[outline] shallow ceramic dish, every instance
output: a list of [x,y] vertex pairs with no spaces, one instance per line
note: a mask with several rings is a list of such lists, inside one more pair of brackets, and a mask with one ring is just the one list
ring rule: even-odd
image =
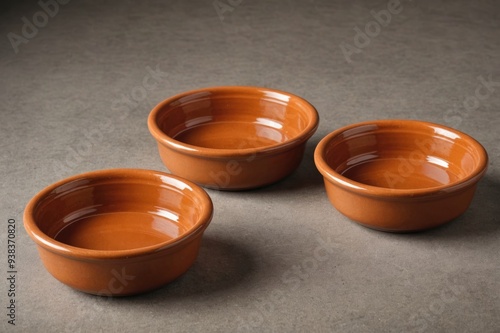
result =
[[400,232],[415,231],[435,227],[456,218],[467,209],[473,197],[477,183],[486,171],[488,159],[485,149],[475,140],[469,136],[451,128],[427,122],[404,120],[381,120],[360,123],[341,128],[331,133],[321,140],[315,151],[315,162],[318,169],[324,177],[327,194],[333,206],[346,216],[368,227],[387,231]]
[[314,133],[318,125],[318,115],[314,107],[302,98],[282,91],[255,87],[233,87],[228,86],[202,89],[183,93],[167,99],[154,108],[149,116],[148,125],[150,132],[157,141],[160,157],[168,169],[173,173],[207,187],[225,190],[239,190],[258,187],[278,181],[293,172],[298,166],[302,158],[306,142]]
[[202,236],[212,217],[212,202],[204,190],[192,183],[162,172],[131,169],[116,169],[91,172],[71,177],[49,186],[33,197],[24,211],[24,225],[29,235],[37,245],[40,257],[47,270],[57,279],[73,288],[89,293],[108,296],[136,294],[157,288],[180,276],[192,265],[197,256]]

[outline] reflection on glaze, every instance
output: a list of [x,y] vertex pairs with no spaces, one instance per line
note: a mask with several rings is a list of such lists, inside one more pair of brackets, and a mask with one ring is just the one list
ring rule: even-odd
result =
[[260,117],[262,118],[257,118],[255,124],[261,125],[273,128],[280,130],[283,129],[283,124],[274,120],[268,118],[264,118]]
[[354,166],[365,162],[374,160],[378,158],[379,158],[379,154],[375,151],[360,155],[352,158],[347,161],[346,166],[351,167],[349,166]]
[[171,106],[175,106],[187,104],[193,101],[197,101],[204,100],[211,96],[213,94],[210,92],[203,92],[205,91],[201,92],[179,98],[178,100],[171,103]]
[[158,209],[154,211],[149,211],[148,214],[155,215],[163,217],[168,220],[172,221],[177,222],[179,221],[179,217],[178,213],[175,213],[168,210],[162,209]]
[[265,91],[263,92],[264,96],[264,99],[269,99],[271,103],[272,102],[277,102],[276,100],[288,103],[290,101],[290,97],[292,96],[285,95],[278,92],[269,91]]
[[434,133],[438,135],[438,136],[442,136],[453,140],[460,138],[460,136],[456,133],[451,132],[443,128],[436,127],[432,127],[434,131]]
[[83,178],[82,179],[78,179],[73,181],[66,184],[62,184],[62,185],[54,189],[53,192],[54,194],[65,193],[71,190],[72,189],[79,187],[84,187],[91,182],[90,181],[90,180]]
[[456,175],[451,173],[447,168],[443,168],[442,166],[430,163],[426,163],[422,165],[421,173],[429,180],[433,180],[436,184],[436,186],[449,184],[452,182],[459,181],[459,177]]
[[255,125],[255,134],[256,134],[258,138],[265,138],[273,142],[274,143],[278,143],[285,142],[288,138],[285,136],[279,131],[272,127],[265,126]]
[[447,169],[450,167],[448,162],[440,158],[433,156],[426,156],[426,158],[427,162],[440,166],[443,168]]
[[87,215],[91,215],[93,213],[97,212],[98,208],[101,205],[93,205],[95,206],[87,207],[83,208],[70,213],[63,218],[62,222],[66,224],[78,219],[82,217]]
[[[160,178],[164,184],[168,184],[172,186],[174,188],[170,188],[171,190],[176,191],[178,190],[183,191],[186,189],[193,191],[193,189],[187,184],[182,181],[179,180],[168,176],[160,175]],[[159,191],[159,195],[160,195],[164,192],[163,191]]]
[[208,115],[208,116],[199,117],[187,120],[186,119],[185,126],[186,127],[188,128],[193,127],[205,123],[213,121],[213,117],[212,115]]
[[[366,136],[368,136],[370,132],[374,132],[378,129],[378,125],[366,125],[362,126],[349,129],[343,132],[341,135],[342,138],[352,138],[357,135],[359,134],[363,134]],[[372,137],[376,137],[373,134]]]

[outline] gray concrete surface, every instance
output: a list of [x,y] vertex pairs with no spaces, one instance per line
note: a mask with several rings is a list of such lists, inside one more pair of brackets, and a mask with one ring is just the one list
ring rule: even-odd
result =
[[[0,225],[1,331],[46,332],[236,332],[500,332],[500,150],[498,145],[500,122],[500,5],[495,1],[402,1],[397,7],[387,1],[288,1],[240,0],[156,1],[74,1],[47,8],[48,16],[36,1],[3,1],[0,7],[0,114],[1,180]],[[22,227],[22,212],[27,201],[42,188],[66,176],[97,169],[123,167],[164,170],[145,122],[150,109],[163,98],[186,90],[215,85],[259,85],[290,91],[307,99],[317,107],[321,117],[320,127],[311,141],[299,170],[282,182],[258,190],[235,193],[209,192],[217,209],[196,263],[185,276],[160,290],[133,298],[107,299],[76,292],[53,279],[42,266],[35,247]],[[421,119],[453,126],[477,138],[490,153],[489,169],[468,212],[454,222],[435,230],[417,234],[401,235],[373,231],[354,224],[330,206],[312,158],[315,145],[328,132],[353,122],[385,118]],[[8,323],[7,220],[16,220],[16,328]],[[319,261],[314,254],[321,241],[330,243],[331,251]],[[383,24],[376,23],[371,13],[389,9],[393,14],[379,17]],[[367,28],[369,36],[364,38],[355,31]],[[479,89],[482,78],[493,83]],[[157,70],[147,89],[142,85]]]

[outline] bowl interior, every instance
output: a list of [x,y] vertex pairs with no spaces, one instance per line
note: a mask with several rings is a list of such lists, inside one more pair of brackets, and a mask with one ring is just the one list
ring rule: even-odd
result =
[[331,137],[325,148],[323,157],[327,165],[337,173],[351,180],[359,183],[382,188],[403,189],[421,189],[453,184],[467,178],[475,172],[484,161],[483,149],[479,143],[463,133],[433,124],[413,121],[388,121],[375,124],[365,124],[348,128]]
[[316,118],[316,112],[310,104],[298,97],[279,92],[255,88],[216,88],[183,95],[158,106],[159,109],[155,115],[155,123],[162,133],[178,141],[189,145],[206,148],[221,149],[241,149],[263,147],[280,144],[298,137],[309,129]]
[[203,201],[194,195],[191,187],[177,179],[159,175],[130,177],[126,175],[104,176],[79,178],[55,187],[42,197],[33,210],[33,218],[40,231],[50,238],[65,244],[84,249],[112,251],[138,249],[178,239],[197,226],[202,215]]

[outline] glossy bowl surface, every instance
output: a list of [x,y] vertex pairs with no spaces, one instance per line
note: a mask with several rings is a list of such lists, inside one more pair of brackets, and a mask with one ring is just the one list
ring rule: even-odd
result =
[[324,178],[326,190],[330,201],[341,213],[365,226],[386,231],[401,232],[414,231],[432,228],[452,220],[466,211],[473,197],[477,183],[487,170],[488,156],[481,144],[471,137],[455,129],[432,123],[409,120],[380,120],[364,122],[347,126],[334,131],[321,140],[316,149],[314,155],[316,166]]
[[133,169],[111,169],[91,172],[67,178],[47,187],[32,198],[25,209],[24,216],[25,229],[36,244],[42,261],[46,268],[55,278],[74,288],[89,293],[108,296],[136,294],[157,288],[171,281],[187,271],[197,257],[202,235],[211,220],[213,208],[210,198],[202,188],[188,181],[162,172]]
[[157,142],[160,156],[163,162],[172,173],[207,187],[224,190],[239,190],[253,188],[273,183],[287,176],[297,168],[302,158],[306,142],[316,131],[319,119],[315,108],[302,98],[285,92],[266,88],[227,86],[202,89],[186,92],[167,99],[155,107],[149,115],[148,126],[151,133]]

